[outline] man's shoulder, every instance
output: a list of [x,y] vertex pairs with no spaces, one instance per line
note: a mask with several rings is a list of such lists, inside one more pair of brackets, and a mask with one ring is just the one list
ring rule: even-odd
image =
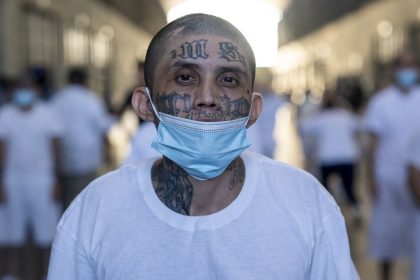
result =
[[91,198],[105,199],[117,196],[121,196],[125,192],[130,190],[137,189],[138,180],[137,179],[139,169],[144,168],[140,165],[124,165],[117,169],[100,176],[90,183],[85,189],[82,194]]
[[261,155],[247,153],[252,159],[259,170],[257,186],[263,194],[264,200],[268,206],[273,201],[275,206],[285,210],[299,224],[305,229],[312,228],[319,228],[329,215],[340,216],[340,212],[337,204],[331,195],[313,175],[299,168],[274,160],[265,157]]
[[382,103],[387,102],[391,99],[395,97],[398,92],[397,88],[394,86],[389,86],[383,89],[382,89],[375,94],[371,99],[371,103]]
[[273,188],[277,191],[282,192],[301,193],[301,199],[306,197],[310,198],[319,193],[324,196],[325,189],[314,176],[301,168],[295,167],[283,162],[272,159],[256,153],[249,152],[245,153],[248,158],[247,160],[254,162],[254,166],[257,166],[260,171],[259,178],[260,181],[264,180],[269,182],[269,187]]

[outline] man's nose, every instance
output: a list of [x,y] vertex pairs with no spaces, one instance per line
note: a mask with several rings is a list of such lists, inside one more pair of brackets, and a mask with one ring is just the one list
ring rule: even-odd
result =
[[194,101],[194,106],[197,108],[216,108],[220,106],[220,102],[218,88],[210,82],[205,82],[201,84],[201,86],[197,89],[196,96],[196,97]]

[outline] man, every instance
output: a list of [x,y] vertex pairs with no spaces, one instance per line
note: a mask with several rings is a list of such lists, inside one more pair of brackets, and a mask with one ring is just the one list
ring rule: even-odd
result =
[[158,133],[152,144],[164,156],[143,162],[135,167],[128,166],[94,181],[72,204],[58,225],[48,279],[338,279],[358,279],[351,260],[343,217],[330,195],[310,175],[256,154],[241,153],[247,148],[246,129],[256,121],[262,109],[262,96],[252,92],[255,69],[255,59],[251,48],[241,33],[229,23],[219,18],[203,14],[192,14],[169,23],[152,40],[146,56],[145,78],[147,87],[136,88],[132,105],[141,118],[158,124]]
[[406,174],[405,153],[410,138],[420,119],[420,89],[417,85],[418,69],[418,64],[412,52],[406,51],[396,59],[394,73],[395,83],[377,94],[370,102],[367,110],[365,122],[369,133],[370,143],[368,159],[368,178],[373,200],[373,208],[370,231],[370,247],[371,255],[379,260],[383,279],[390,279],[392,264],[397,259],[410,256],[412,247],[413,205],[408,191]]
[[106,111],[105,106],[101,100],[91,91],[86,87],[87,79],[87,72],[82,68],[74,68],[69,71],[69,85],[56,94],[52,102],[55,109],[64,122],[66,130],[60,146],[60,152],[62,156],[60,164],[60,177],[63,189],[63,200],[64,208],[67,208],[70,203],[87,184],[97,177],[99,168],[103,165],[102,153],[103,154],[107,133],[114,120]]
[[320,111],[311,118],[305,121],[302,125],[301,129],[304,134],[315,140],[315,156],[320,166],[321,181],[327,189],[331,192],[328,182],[332,175],[337,175],[340,179],[347,197],[350,203],[355,227],[361,224],[361,215],[358,200],[354,190],[354,186],[357,164],[359,160],[359,148],[358,137],[360,130],[360,121],[358,117],[348,109],[341,105],[338,96],[340,93],[335,90],[334,91],[326,90],[324,93]]
[[3,171],[0,180],[0,208],[4,211],[3,222],[8,226],[0,227],[0,247],[4,247],[8,261],[6,267],[7,275],[4,279],[19,279],[23,270],[21,264],[24,254],[23,249],[27,242],[27,228],[31,228],[34,243],[39,255],[37,265],[41,268],[37,280],[47,275],[50,248],[60,215],[58,178],[56,173],[58,156],[57,149],[58,139],[63,135],[63,126],[52,109],[38,101],[38,95],[31,87],[21,87],[14,91],[11,105],[5,105],[0,114],[0,165]]

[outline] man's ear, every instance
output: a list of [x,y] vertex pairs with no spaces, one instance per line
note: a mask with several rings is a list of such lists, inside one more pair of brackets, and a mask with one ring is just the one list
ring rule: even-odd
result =
[[147,89],[144,87],[139,87],[134,90],[132,98],[132,106],[135,111],[140,118],[147,121],[154,122],[155,118],[154,113],[152,109],[151,104],[146,92]]
[[263,109],[263,96],[259,93],[253,93],[253,97],[249,119],[247,124],[247,128],[248,128],[255,123],[261,113]]

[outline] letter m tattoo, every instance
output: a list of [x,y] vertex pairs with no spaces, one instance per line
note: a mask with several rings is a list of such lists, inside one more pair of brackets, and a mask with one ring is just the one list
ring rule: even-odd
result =
[[[180,52],[181,52],[178,56],[185,59],[189,58],[194,59],[202,58],[205,59],[209,56],[206,52],[206,46],[207,40],[201,39],[203,40],[195,40],[191,42],[187,42],[185,43],[180,46]],[[174,59],[176,57],[175,53],[175,49],[172,54]]]

